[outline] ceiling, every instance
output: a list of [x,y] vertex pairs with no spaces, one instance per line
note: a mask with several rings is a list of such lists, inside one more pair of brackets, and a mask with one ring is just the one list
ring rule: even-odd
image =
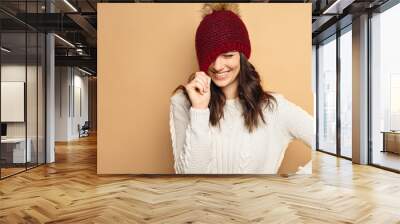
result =
[[[97,56],[97,3],[104,2],[114,3],[119,2],[129,2],[133,3],[138,2],[171,2],[171,1],[107,0],[47,0],[47,8],[45,0],[22,1],[20,0],[0,0],[0,18],[2,34],[2,45],[14,49],[14,54],[30,52],[34,53],[37,45],[34,35],[28,35],[28,40],[25,40],[25,31],[53,32],[62,38],[55,38],[56,65],[62,66],[66,65],[71,66],[80,66],[96,73],[97,64],[96,60]],[[307,2],[312,3],[312,32],[314,44],[335,33],[337,28],[343,27],[351,23],[351,18],[361,13],[376,8],[388,0],[272,0],[263,1],[257,0],[242,2],[296,3],[303,3]],[[28,41],[28,47],[25,51],[25,41]],[[67,40],[70,44],[67,43],[61,39]],[[340,20],[340,26],[336,24]],[[186,2],[184,1],[172,1],[175,2]],[[208,2],[206,1],[195,1],[198,2]]]

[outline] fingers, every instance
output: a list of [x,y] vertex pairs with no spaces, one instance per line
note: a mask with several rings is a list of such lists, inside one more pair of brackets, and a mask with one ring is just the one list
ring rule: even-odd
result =
[[196,72],[196,75],[202,78],[206,81],[210,82],[211,80],[211,78],[204,72]]
[[208,90],[207,81],[203,78],[205,77],[196,77],[195,80],[195,82],[200,83],[202,87],[202,89],[201,89],[203,93],[207,92]]
[[205,88],[203,84],[199,82],[194,82],[196,83],[193,83],[194,88],[198,90],[198,93],[199,91],[201,95],[204,95],[205,93]]
[[211,78],[203,72],[197,72],[193,74],[192,75],[191,81],[186,85],[186,88],[195,89],[193,90],[198,90],[199,93],[203,95],[208,92],[210,88]]
[[202,83],[196,80],[193,80],[193,81],[189,83],[185,86],[186,90],[190,92],[193,91],[197,92],[202,95],[204,94],[204,87]]
[[196,74],[196,78],[200,80],[204,86],[204,88],[205,92],[209,91],[211,80],[211,78],[203,72],[197,72]]

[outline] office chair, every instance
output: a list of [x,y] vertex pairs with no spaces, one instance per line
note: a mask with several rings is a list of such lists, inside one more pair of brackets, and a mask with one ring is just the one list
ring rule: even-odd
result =
[[84,125],[81,128],[79,124],[78,126],[79,132],[79,138],[82,137],[86,137],[90,134],[88,133],[90,128],[89,121],[85,121]]

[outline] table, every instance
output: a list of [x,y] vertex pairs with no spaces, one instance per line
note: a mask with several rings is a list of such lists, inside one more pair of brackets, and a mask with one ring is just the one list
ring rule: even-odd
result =
[[1,139],[1,155],[2,159],[5,159],[6,163],[22,163],[31,162],[31,146],[32,142],[30,138],[26,139],[28,143],[26,149],[27,149],[25,154],[25,138],[7,138],[5,139]]
[[383,133],[383,148],[382,152],[390,152],[398,154],[400,154],[400,131],[384,131],[380,132]]

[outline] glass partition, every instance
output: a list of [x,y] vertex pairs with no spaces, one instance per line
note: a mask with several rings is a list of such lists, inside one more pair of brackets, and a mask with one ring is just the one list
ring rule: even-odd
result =
[[371,19],[372,60],[371,85],[371,126],[372,147],[371,160],[372,164],[395,170],[400,171],[400,63],[397,61],[400,56],[400,32],[398,28],[398,21],[400,21],[400,4],[399,4],[381,13],[374,15]]
[[26,138],[27,146],[27,150],[30,151],[30,160],[27,164],[28,168],[36,166],[38,162],[38,151],[37,136],[38,128],[37,124],[38,120],[38,106],[37,108],[38,102],[37,103],[38,94],[38,90],[37,86],[38,82],[38,65],[37,67],[38,59],[38,51],[37,47],[38,37],[37,32],[27,32],[27,53],[28,51],[27,60],[27,82],[26,80],[27,88],[27,97],[26,101],[27,105],[26,109],[27,113],[27,140]]
[[46,41],[44,33],[38,33],[38,63],[37,67],[38,71],[37,82],[37,91],[38,96],[37,99],[38,103],[37,108],[37,129],[38,127],[37,140],[38,153],[37,160],[39,165],[44,164],[46,160],[45,141],[45,95],[46,91],[45,90],[46,86],[45,81],[46,81],[45,76],[46,55],[45,48]]
[[[0,67],[1,94],[0,101],[1,134],[0,155],[0,177],[1,179],[37,166],[45,162],[45,74],[45,64],[46,56],[45,47],[46,43],[45,34],[31,26],[20,21],[11,15],[0,11],[0,44],[1,48]],[[23,16],[25,12],[32,13],[40,13],[44,12],[44,1],[12,1],[5,2],[1,1],[0,7],[10,9],[15,9],[16,17]]]
[[1,122],[2,126],[1,153],[2,168],[1,172],[2,178],[26,170],[26,162],[31,162],[31,151],[26,149],[26,102],[26,81],[27,69],[26,62],[27,58],[26,37],[26,32],[4,33],[1,34],[2,57],[1,55],[1,108]]
[[330,38],[319,45],[318,50],[318,91],[318,132],[318,150],[336,154],[336,37],[335,35]]
[[340,151],[341,155],[348,158],[352,158],[352,33],[351,26],[348,26],[342,33],[340,37],[340,123],[341,121],[340,127],[341,129],[340,134],[341,144]]

